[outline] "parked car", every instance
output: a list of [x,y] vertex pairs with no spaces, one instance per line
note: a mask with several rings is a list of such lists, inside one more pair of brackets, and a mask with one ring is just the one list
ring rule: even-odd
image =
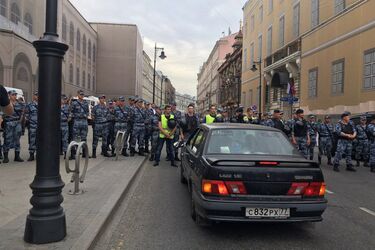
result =
[[189,139],[183,148],[180,175],[181,183],[187,183],[191,196],[191,215],[198,225],[206,225],[213,221],[262,222],[316,222],[322,220],[322,215],[327,206],[327,201],[325,197],[325,184],[323,174],[318,163],[305,159],[295,148],[281,131],[268,127],[244,124],[217,124],[207,125],[203,123]]

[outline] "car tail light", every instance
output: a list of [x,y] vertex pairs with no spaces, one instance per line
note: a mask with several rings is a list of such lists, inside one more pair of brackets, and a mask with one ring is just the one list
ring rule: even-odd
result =
[[323,182],[316,182],[308,183],[302,182],[304,183],[300,183],[296,182],[298,183],[292,183],[292,184],[288,192],[288,195],[304,195],[302,196],[307,197],[324,196],[325,194],[326,184]]
[[261,165],[269,165],[274,166],[278,165],[278,162],[264,161],[258,163]]
[[244,183],[240,181],[227,181],[207,180],[203,180],[202,183],[202,192],[206,194],[219,195],[223,196],[227,196],[230,194],[247,194],[247,192]]

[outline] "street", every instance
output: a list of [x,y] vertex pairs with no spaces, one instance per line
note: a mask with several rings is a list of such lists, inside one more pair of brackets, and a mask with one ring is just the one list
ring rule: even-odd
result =
[[195,225],[190,216],[190,199],[187,187],[179,182],[179,169],[170,167],[168,162],[162,161],[159,167],[153,168],[150,162],[146,163],[135,186],[131,197],[124,201],[123,207],[115,217],[97,244],[95,249],[256,249],[374,249],[375,245],[375,203],[375,175],[369,172],[368,168],[360,167],[357,173],[346,172],[343,167],[340,173],[333,172],[331,168],[324,164],[323,165],[328,190],[326,196],[329,201],[329,205],[323,216],[323,222],[312,224],[238,224],[220,223],[208,228],[201,228]]

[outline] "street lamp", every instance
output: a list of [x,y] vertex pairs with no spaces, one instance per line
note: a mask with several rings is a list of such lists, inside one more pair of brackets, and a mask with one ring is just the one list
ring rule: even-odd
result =
[[37,244],[41,244],[60,241],[64,239],[66,235],[66,223],[65,214],[61,204],[63,202],[62,189],[65,185],[61,178],[59,170],[60,158],[59,154],[60,148],[59,143],[56,143],[56,137],[59,133],[60,127],[60,111],[62,68],[62,61],[65,53],[68,49],[67,45],[59,42],[59,38],[57,32],[57,20],[58,0],[48,0],[46,3],[46,19],[45,24],[46,30],[42,38],[33,43],[39,59],[39,71],[38,88],[39,94],[37,144],[36,174],[33,181],[30,185],[33,194],[30,200],[32,206],[27,217],[24,236],[24,240],[29,243]]
[[166,58],[165,51],[164,53],[164,48],[160,48],[156,46],[158,45],[155,43],[154,58],[154,66],[153,83],[153,103],[155,103],[155,95],[156,81],[155,83],[156,79],[156,67],[157,53],[160,49],[161,51],[161,53],[159,57],[163,60]]
[[[261,121],[262,117],[262,112],[261,114],[262,108],[262,74],[262,61],[260,58],[259,61],[255,61],[252,63],[254,63],[251,69],[252,72],[257,72],[255,71],[259,70],[259,97],[258,95],[259,103],[259,115],[259,122]],[[258,69],[256,65],[260,66],[259,67],[259,69]]]
[[163,84],[164,80],[167,80],[167,76],[166,76],[162,74],[161,81],[161,93],[160,102],[160,106],[162,106],[163,92]]

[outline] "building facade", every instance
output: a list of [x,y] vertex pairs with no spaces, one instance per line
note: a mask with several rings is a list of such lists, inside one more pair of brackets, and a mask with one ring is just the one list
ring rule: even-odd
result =
[[[373,110],[375,97],[372,68],[372,52],[375,47],[374,38],[374,25],[375,17],[370,13],[375,5],[375,0],[296,0],[290,1],[268,0],[249,0],[243,8],[244,18],[244,47],[242,81],[242,103],[247,106],[259,103],[259,96],[262,102],[263,112],[282,108],[288,117],[297,108],[302,107],[307,113],[326,114],[338,114],[346,110],[357,113]],[[261,61],[262,72],[253,72],[251,68],[255,61]],[[259,74],[263,83],[259,94]],[[288,102],[294,94],[294,103]]]
[[197,107],[199,112],[202,112],[208,109],[211,104],[219,104],[219,88],[220,82],[218,69],[225,60],[226,55],[232,52],[232,46],[235,41],[235,36],[238,34],[232,34],[221,38],[217,41],[208,58],[201,68],[198,74],[197,97]]
[[243,35],[241,29],[235,38],[236,41],[233,45],[233,53],[227,54],[225,62],[218,68],[219,74],[220,83],[219,92],[219,103],[221,107],[232,110],[239,106],[241,103],[241,89],[242,67],[242,43]]
[[176,91],[169,78],[165,78],[163,82],[163,94],[164,94],[162,102],[164,104],[170,104],[176,101]]
[[196,98],[190,95],[186,94],[181,94],[177,92],[176,93],[176,104],[177,110],[184,111],[186,111],[189,105],[191,104],[196,105]]

